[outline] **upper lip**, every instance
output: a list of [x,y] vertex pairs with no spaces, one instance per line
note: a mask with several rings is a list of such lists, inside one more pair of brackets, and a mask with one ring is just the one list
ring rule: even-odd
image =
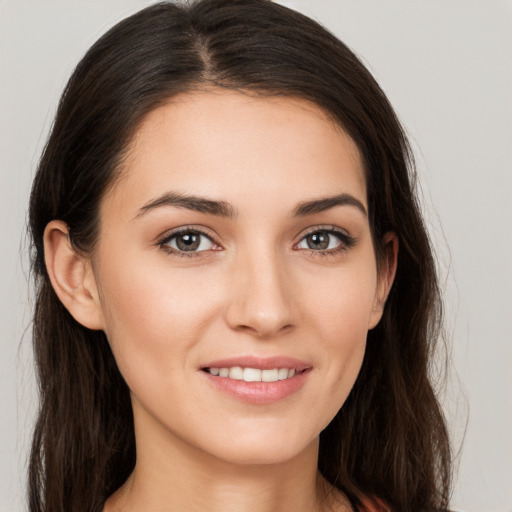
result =
[[311,367],[311,364],[295,358],[284,356],[258,357],[247,355],[249,356],[238,356],[220,360],[216,360],[203,365],[201,365],[201,369],[210,368],[221,368],[240,367],[245,368],[268,369],[283,368],[294,369],[298,371],[306,370]]

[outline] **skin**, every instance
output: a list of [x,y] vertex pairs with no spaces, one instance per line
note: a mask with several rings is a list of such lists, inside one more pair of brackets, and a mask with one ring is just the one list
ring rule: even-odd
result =
[[[316,106],[301,100],[255,98],[240,93],[213,90],[179,96],[150,113],[137,131],[122,167],[122,177],[101,201],[99,242],[88,258],[75,254],[67,240],[67,226],[59,220],[49,224],[45,234],[46,263],[56,292],[74,317],[89,328],[105,330],[120,370],[132,393],[138,459],[134,472],[122,488],[106,502],[105,510],[278,512],[284,510],[351,510],[345,498],[328,486],[317,473],[318,437],[345,401],[361,368],[368,330],[377,325],[394,276],[397,248],[396,236],[388,234],[385,240],[387,257],[378,271],[368,220],[365,178],[360,156],[354,141]],[[244,355],[261,357],[288,356],[307,362],[311,368],[302,387],[290,396],[270,404],[246,403],[214,388],[201,368],[210,361]],[[236,216],[225,217],[169,205],[143,209],[167,192],[198,196],[228,203]],[[184,225],[203,230],[208,235],[193,256],[178,256],[175,238],[162,246],[162,239]],[[346,194],[356,201],[307,215],[292,216],[300,202]],[[327,252],[309,248],[307,234],[322,229],[330,244]],[[343,236],[325,234],[327,228],[340,230]]]

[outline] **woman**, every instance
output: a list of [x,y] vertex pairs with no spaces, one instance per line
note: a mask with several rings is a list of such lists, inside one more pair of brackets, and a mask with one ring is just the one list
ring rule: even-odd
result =
[[30,213],[37,295],[34,325],[34,344],[41,389],[41,408],[34,436],[30,467],[30,506],[32,511],[233,510],[361,510],[433,511],[447,509],[450,486],[450,451],[442,414],[427,372],[441,320],[434,259],[411,185],[408,144],[391,106],[369,73],[345,46],[311,19],[265,0],[206,0],[184,5],[162,2],[121,22],[98,41],[80,62],[65,90],[33,185]]

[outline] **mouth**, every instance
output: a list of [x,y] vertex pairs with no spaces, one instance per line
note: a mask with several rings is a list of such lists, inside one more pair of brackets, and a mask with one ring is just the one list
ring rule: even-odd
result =
[[287,367],[279,368],[265,369],[249,367],[233,366],[231,367],[208,367],[201,369],[211,375],[236,380],[242,380],[246,382],[277,382],[293,378],[295,375],[299,375],[308,369],[286,368]]
[[309,364],[293,358],[283,357],[259,358],[248,356],[213,362],[199,368],[214,388],[242,402],[257,404],[269,404],[286,398],[296,393],[304,386],[313,367]]

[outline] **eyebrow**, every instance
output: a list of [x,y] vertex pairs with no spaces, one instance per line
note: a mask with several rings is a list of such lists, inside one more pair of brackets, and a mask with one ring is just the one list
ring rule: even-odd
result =
[[225,201],[221,201],[213,200],[197,196],[172,192],[168,192],[155,199],[150,201],[143,206],[139,211],[136,218],[154,209],[165,206],[171,206],[179,208],[183,208],[208,214],[222,217],[235,218],[238,213],[234,207]]
[[[181,193],[167,192],[157,198],[150,201],[141,208],[135,218],[137,218],[154,209],[166,206],[181,208],[208,214],[232,219],[238,217],[238,211],[228,202],[209,199],[203,197]],[[343,193],[335,196],[311,200],[299,203],[292,212],[291,217],[303,217],[323,212],[338,206],[351,206],[356,208],[367,217],[367,211],[363,203],[351,195]]]
[[317,199],[299,203],[294,210],[291,217],[301,217],[318,213],[328,210],[337,206],[351,206],[357,208],[365,216],[369,216],[363,203],[353,196],[348,194],[343,193],[338,195],[330,197]]

